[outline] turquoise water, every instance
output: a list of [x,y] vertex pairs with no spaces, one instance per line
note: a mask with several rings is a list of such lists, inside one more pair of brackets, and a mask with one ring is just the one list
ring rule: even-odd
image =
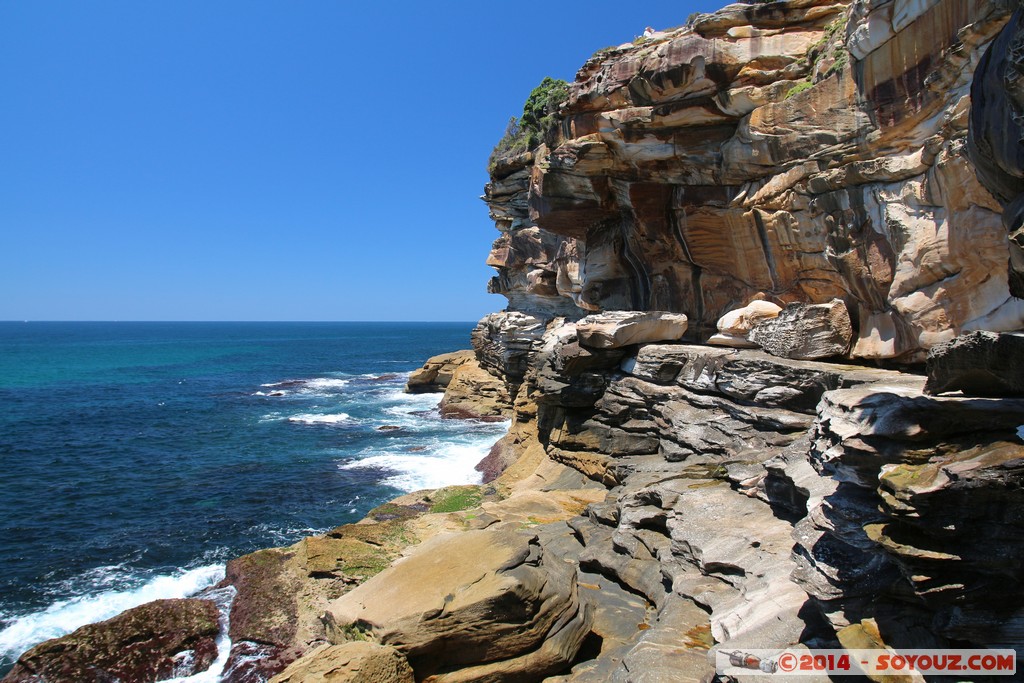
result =
[[0,521],[0,671],[30,645],[153,598],[187,595],[221,579],[225,560],[257,548],[293,542],[302,536],[361,518],[368,509],[404,491],[479,480],[473,466],[505,430],[505,425],[439,419],[436,395],[409,396],[402,392],[407,373],[431,355],[468,346],[471,323],[20,323],[0,323]]

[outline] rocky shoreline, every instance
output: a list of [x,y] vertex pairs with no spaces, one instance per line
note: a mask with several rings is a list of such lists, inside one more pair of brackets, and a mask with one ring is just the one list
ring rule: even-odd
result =
[[[487,262],[498,270],[488,288],[509,298],[508,310],[484,317],[471,334],[472,348],[432,358],[409,378],[408,392],[441,392],[440,413],[452,419],[511,420],[510,430],[479,466],[485,483],[412,493],[374,509],[361,522],[231,561],[221,590],[235,590],[225,634],[232,646],[222,679],[230,683],[340,681],[708,681],[720,652],[764,648],[1024,648],[1024,401],[1021,205],[1024,193],[1023,16],[1019,3],[1000,0],[787,0],[730,6],[627,44],[601,50],[585,63],[534,148],[496,155],[484,199],[500,232]],[[190,674],[210,663],[215,614],[203,596],[166,607],[182,617],[158,633],[135,611],[32,649],[3,682],[102,680],[129,670],[115,653],[131,642],[131,680]]]
[[[923,374],[773,356],[761,350],[724,348],[680,341],[679,316],[600,314],[575,322],[553,320],[539,338],[522,315],[510,314],[502,327],[493,316],[478,325],[476,354],[459,353],[458,371],[429,378],[434,388],[458,395],[463,387],[453,379],[468,366],[516,389],[511,429],[496,446],[502,472],[483,484],[407,494],[373,510],[363,521],[285,547],[260,551],[230,562],[225,583],[237,591],[230,613],[231,656],[224,681],[610,681],[710,681],[718,650],[795,647],[1023,647],[1024,598],[1002,588],[1024,562],[1019,519],[1024,453],[1017,431],[1024,415],[1024,399],[926,394]],[[141,612],[156,610],[164,620],[173,612],[153,604],[40,646],[25,654],[6,681],[85,680],[67,662],[90,658],[90,670],[123,671],[126,659],[115,657],[108,669],[88,641],[91,633],[134,642],[155,623]],[[177,675],[188,674],[181,650],[201,633],[207,645],[195,646],[194,671],[209,663],[213,631],[209,614],[186,627],[162,629],[150,655],[161,649]],[[409,381],[412,391],[436,368],[448,366],[452,354],[432,359]],[[209,613],[211,603],[199,598],[173,602]],[[158,680],[141,672],[127,680]],[[493,399],[480,393],[482,411]]]

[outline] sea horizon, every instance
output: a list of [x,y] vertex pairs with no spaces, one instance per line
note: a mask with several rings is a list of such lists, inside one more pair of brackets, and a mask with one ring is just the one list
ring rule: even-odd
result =
[[99,321],[0,321],[0,463],[0,484],[9,494],[0,504],[0,561],[8,570],[0,582],[0,675],[29,647],[150,600],[191,595],[222,580],[226,561],[262,548],[281,546],[362,518],[371,508],[412,490],[480,481],[475,466],[508,424],[442,419],[436,409],[440,394],[404,394],[407,376],[432,355],[468,347],[472,322],[424,321]]

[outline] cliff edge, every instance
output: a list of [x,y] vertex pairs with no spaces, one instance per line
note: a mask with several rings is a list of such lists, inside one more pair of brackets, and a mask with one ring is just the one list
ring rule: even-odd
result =
[[529,152],[497,159],[484,197],[500,232],[487,262],[499,270],[489,289],[509,298],[509,309],[544,317],[620,309],[684,312],[691,318],[691,339],[706,342],[722,315],[762,298],[782,306],[844,301],[854,330],[848,358],[920,361],[931,346],[970,330],[1008,331],[1024,328],[1024,303],[1009,290],[1007,232],[1019,229],[1019,215],[1003,226],[1003,207],[1021,195],[1020,116],[1005,88],[1020,88],[1005,67],[1018,32],[1016,19],[996,44],[1014,3],[987,0],[795,1],[730,5],[719,12],[693,17],[686,26],[596,53],[579,71],[544,143]]
[[[735,5],[593,55],[563,93],[534,112],[533,129],[496,152],[484,198],[500,233],[487,260],[497,271],[488,288],[509,298],[507,310],[484,317],[472,332],[472,349],[433,358],[409,381],[409,392],[443,391],[442,410],[450,418],[511,419],[511,428],[480,467],[486,483],[410,494],[373,510],[363,522],[233,560],[221,591],[233,591],[227,633],[232,645],[223,680],[236,683],[338,681],[550,681],[563,683],[727,680],[716,672],[730,654],[756,648],[1024,648],[1024,449],[1024,240],[1021,236],[1024,199],[1024,24],[1018,3],[998,0],[786,0]],[[93,641],[135,642],[147,635],[123,620],[40,646],[21,658],[15,681],[34,681],[63,669],[62,651]],[[180,665],[177,641],[158,656]],[[195,637],[213,637],[209,614]]]

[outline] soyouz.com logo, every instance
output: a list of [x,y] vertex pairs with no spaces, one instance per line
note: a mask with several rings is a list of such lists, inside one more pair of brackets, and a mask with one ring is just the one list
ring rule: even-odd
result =
[[906,675],[910,674],[933,675],[981,674],[989,676],[1016,674],[1016,652],[1012,649],[911,649],[898,651],[879,649],[857,650],[833,649],[807,649],[767,650],[763,649],[735,650],[724,648],[714,652],[717,673],[728,675],[749,675],[753,673],[790,676],[803,675]]

